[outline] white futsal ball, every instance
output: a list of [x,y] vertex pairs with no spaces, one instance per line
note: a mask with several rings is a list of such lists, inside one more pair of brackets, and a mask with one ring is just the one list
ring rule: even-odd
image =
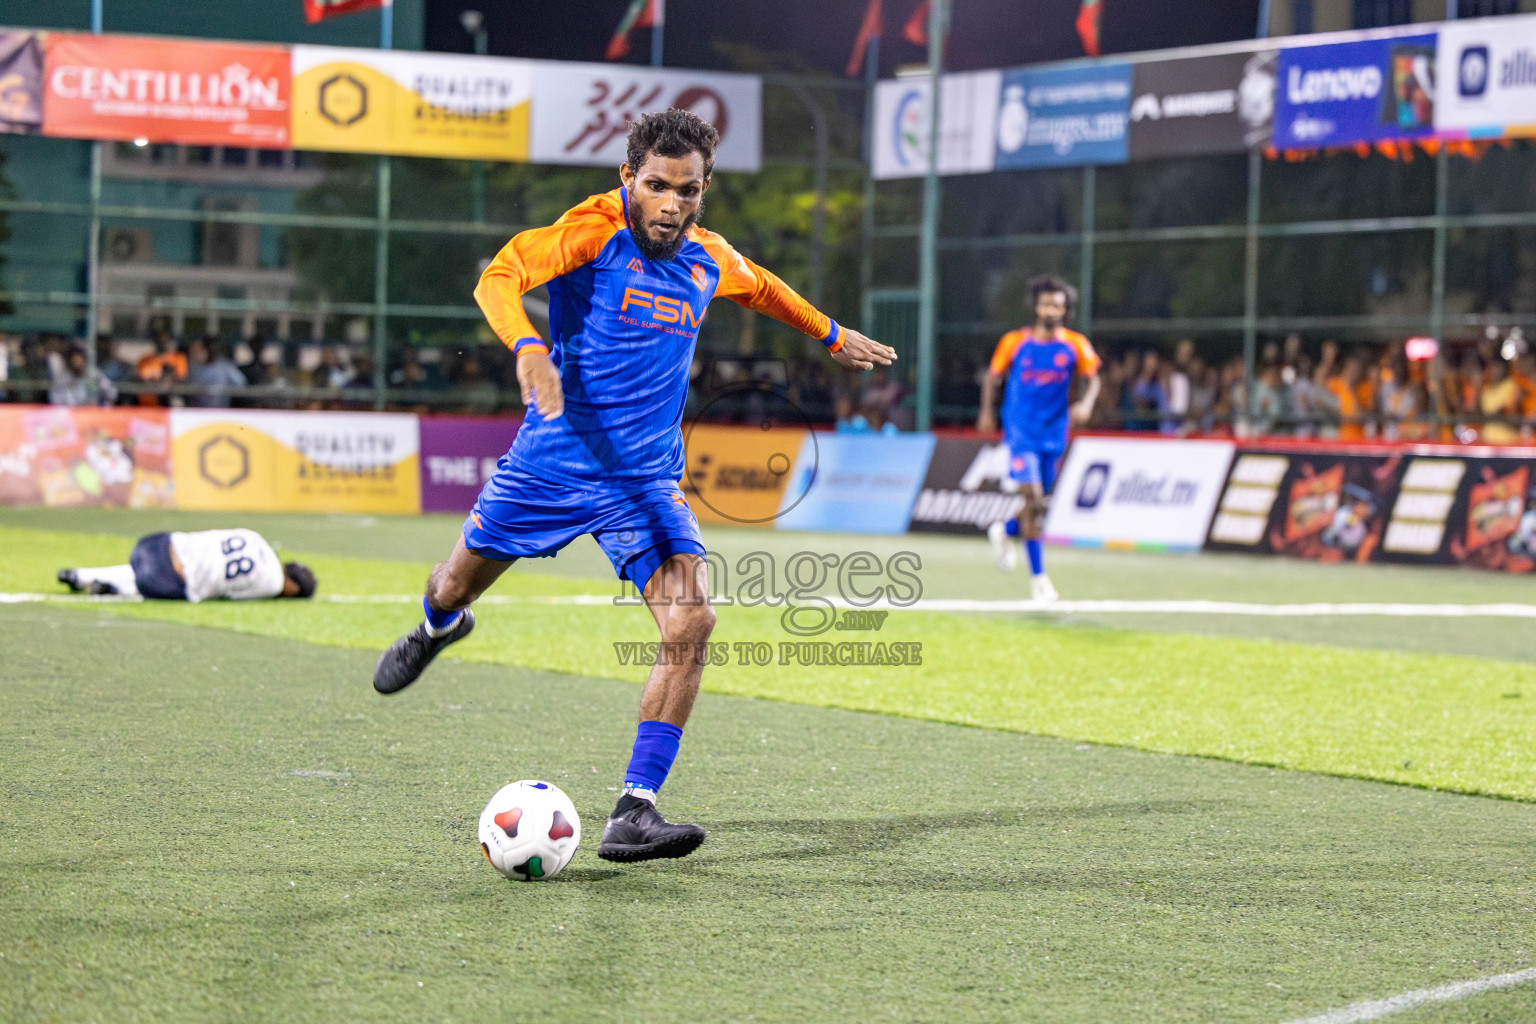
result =
[[573,802],[557,787],[544,781],[522,780],[506,785],[492,797],[481,814],[478,833],[481,846],[489,862],[506,877],[516,880],[534,881],[551,879],[569,864],[580,843],[581,823]]

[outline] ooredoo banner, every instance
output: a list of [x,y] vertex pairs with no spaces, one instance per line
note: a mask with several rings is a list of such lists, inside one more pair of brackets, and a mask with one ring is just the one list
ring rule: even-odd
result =
[[521,424],[521,419],[445,416],[422,416],[419,421],[422,511],[468,513],[484,485],[495,472],[498,461],[509,450]]
[[753,75],[646,68],[620,64],[538,62],[533,94],[531,158],[534,162],[615,167],[624,161],[629,123],[644,113],[674,108],[690,110],[713,125],[720,134],[715,166],[718,170],[754,172],[761,168],[761,79]]
[[529,160],[529,130],[534,88],[535,62],[509,59],[296,45],[292,50],[293,104],[293,147],[302,149],[514,161]]
[[1081,436],[1072,441],[1051,500],[1045,530],[1047,542],[1087,546],[1142,548],[1182,551],[1198,550],[1203,543],[1235,450],[1232,442]]
[[1433,135],[1435,130],[1436,72],[1436,33],[1285,49],[1280,53],[1275,145],[1281,148],[1319,148],[1385,140],[1415,140]]
[[212,510],[413,513],[420,511],[419,442],[417,417],[406,414],[362,413],[312,413],[179,409],[171,411],[173,466],[178,508]]
[[144,508],[172,507],[175,503],[170,468],[171,448],[167,416],[163,410],[9,405],[0,405],[0,505],[82,506],[93,505]]
[[915,499],[925,477],[936,440],[932,434],[858,435],[807,432],[784,496],[776,526],[782,529],[852,533],[893,534],[906,532]]
[[43,128],[46,135],[79,138],[131,140],[141,138],[157,142],[248,147],[286,148],[290,140],[291,98],[288,49],[277,46],[137,37],[49,33],[45,42]]

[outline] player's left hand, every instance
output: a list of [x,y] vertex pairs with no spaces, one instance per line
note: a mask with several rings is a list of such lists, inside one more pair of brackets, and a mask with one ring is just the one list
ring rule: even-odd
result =
[[1070,407],[1070,418],[1073,426],[1082,426],[1087,424],[1091,418],[1093,410],[1093,405],[1080,401]]
[[839,364],[847,368],[861,370],[871,369],[875,365],[891,365],[897,358],[897,353],[893,348],[873,340],[856,331],[844,327],[844,345],[831,356]]

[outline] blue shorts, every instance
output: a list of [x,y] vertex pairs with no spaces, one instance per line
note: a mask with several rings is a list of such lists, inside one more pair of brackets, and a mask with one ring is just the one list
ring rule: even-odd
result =
[[586,490],[544,480],[513,466],[505,455],[491,479],[486,483],[462,529],[466,547],[484,557],[501,561],[552,556],[583,534],[591,534],[609,558],[617,574],[642,590],[662,563],[680,553],[706,554],[698,522],[677,485],[663,481],[621,488]]
[[1050,494],[1054,489],[1062,456],[1060,452],[1010,447],[1009,476],[1014,483],[1022,485],[1034,484],[1042,487],[1043,493]]
[[140,538],[130,556],[130,565],[134,573],[136,586],[143,597],[150,599],[186,600],[185,580],[176,570],[173,559],[169,533],[156,533]]

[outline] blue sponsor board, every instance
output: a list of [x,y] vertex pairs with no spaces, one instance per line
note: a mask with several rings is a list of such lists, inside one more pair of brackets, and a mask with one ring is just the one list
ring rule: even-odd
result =
[[1128,156],[1128,129],[1132,84],[1132,66],[1125,63],[1109,63],[1085,67],[1050,70],[1012,70],[1003,74],[997,126],[997,169],[1124,163]]
[[794,467],[795,478],[787,488],[777,523],[778,529],[879,534],[906,533],[916,497],[923,483],[936,442],[932,434],[854,435],[820,433],[806,436]]
[[1277,105],[1274,137],[1277,148],[1318,148],[1388,140],[1413,140],[1434,135],[1435,110],[1436,34],[1425,34],[1282,50],[1280,57]]

